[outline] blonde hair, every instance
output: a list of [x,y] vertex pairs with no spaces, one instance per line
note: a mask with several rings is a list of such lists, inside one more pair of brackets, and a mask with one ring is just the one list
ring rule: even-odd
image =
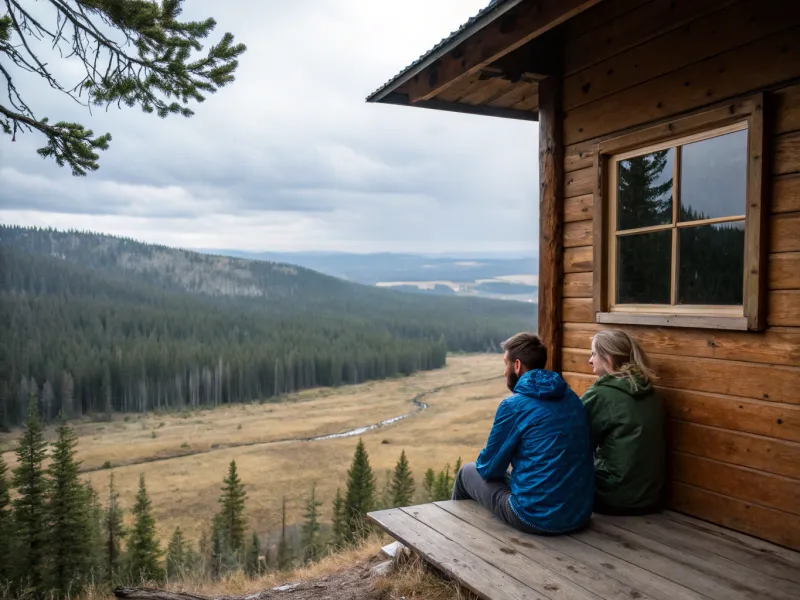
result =
[[593,349],[598,356],[608,362],[611,368],[609,374],[621,379],[626,379],[630,381],[635,391],[638,387],[635,375],[641,376],[647,384],[658,378],[650,366],[648,357],[633,337],[621,330],[602,330],[593,337]]

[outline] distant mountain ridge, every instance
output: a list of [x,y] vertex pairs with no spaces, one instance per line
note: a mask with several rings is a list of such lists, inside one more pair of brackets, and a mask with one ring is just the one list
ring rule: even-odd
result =
[[206,252],[243,258],[266,260],[294,264],[347,280],[370,285],[382,282],[413,281],[448,281],[459,283],[522,274],[535,275],[538,271],[538,257],[485,257],[469,255],[459,256],[434,256],[422,254],[394,253],[372,253],[368,254],[304,252],[293,253],[267,252],[248,252],[236,250],[215,250]]

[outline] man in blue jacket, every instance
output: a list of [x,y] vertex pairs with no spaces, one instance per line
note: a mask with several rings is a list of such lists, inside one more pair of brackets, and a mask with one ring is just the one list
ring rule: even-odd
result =
[[[557,373],[545,370],[547,351],[538,336],[532,333],[519,333],[503,343],[506,381],[512,394],[500,403],[486,444],[475,463],[466,463],[456,476],[452,500],[474,499],[505,522],[518,529],[529,533],[550,534],[568,533],[587,525],[592,512],[594,488],[594,468],[586,414],[580,399]],[[507,473],[510,464],[512,471]]]

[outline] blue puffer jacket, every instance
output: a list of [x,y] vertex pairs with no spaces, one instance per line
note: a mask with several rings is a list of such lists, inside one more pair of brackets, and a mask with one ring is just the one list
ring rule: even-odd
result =
[[503,479],[510,463],[511,507],[520,519],[533,528],[552,533],[565,533],[581,527],[589,521],[593,506],[594,469],[587,418],[581,401],[557,373],[545,370],[531,370],[520,377],[513,394],[499,405],[487,443],[476,461],[477,470],[485,480]]

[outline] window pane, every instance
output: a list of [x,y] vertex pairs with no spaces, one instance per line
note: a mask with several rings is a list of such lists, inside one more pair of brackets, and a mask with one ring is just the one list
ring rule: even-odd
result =
[[679,234],[678,304],[740,305],[743,301],[745,229],[744,220],[731,223],[727,223],[681,228]]
[[681,198],[680,221],[689,221],[745,214],[745,204],[747,168],[747,131],[744,130],[689,144],[682,147],[681,178]]
[[617,303],[656,304],[670,304],[671,254],[671,246],[672,230],[667,230],[618,237],[617,284]]
[[668,149],[618,162],[618,229],[623,230],[672,223],[672,196],[675,149]]

